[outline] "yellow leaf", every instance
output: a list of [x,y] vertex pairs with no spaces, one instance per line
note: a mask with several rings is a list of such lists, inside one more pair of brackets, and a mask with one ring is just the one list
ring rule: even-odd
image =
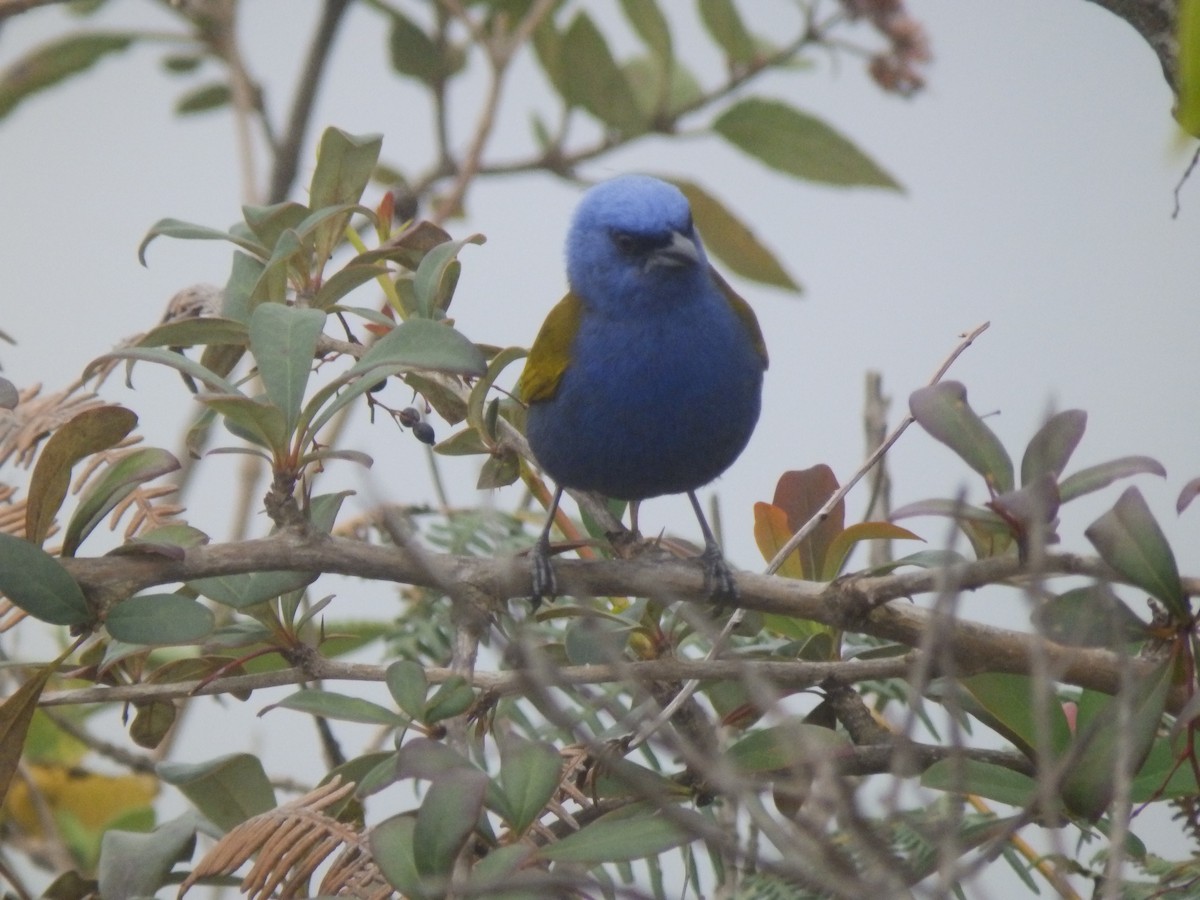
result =
[[[757,502],[754,506],[754,533],[756,542],[765,559],[770,562],[790,538],[792,533],[788,525],[786,512],[778,506],[763,502]],[[806,578],[798,549],[789,555],[776,573],[783,577],[801,579]]]
[[[34,764],[27,767],[29,782],[20,777],[14,781],[2,810],[4,820],[15,822],[28,835],[37,837],[42,834],[37,802],[42,802],[55,817],[66,812],[89,832],[98,833],[112,820],[130,811],[148,806],[157,794],[159,783],[153,775],[145,774],[112,776],[95,773],[76,767]],[[29,780],[40,800],[36,802]]]

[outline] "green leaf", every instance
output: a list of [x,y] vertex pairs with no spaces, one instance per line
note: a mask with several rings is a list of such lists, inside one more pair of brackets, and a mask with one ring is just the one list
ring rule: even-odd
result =
[[[0,704],[0,805],[4,802],[19,765],[25,745],[27,735],[41,695],[49,679],[55,672],[60,659],[54,663],[38,669]],[[0,534],[0,550],[4,540],[19,540],[8,535]],[[4,562],[4,555],[0,552],[0,562]]]
[[102,475],[90,482],[67,526],[63,539],[63,556],[72,556],[80,544],[104,518],[115,507],[141,484],[180,468],[180,462],[169,452],[159,448],[144,447],[126,453],[105,469]]
[[0,77],[0,118],[5,117],[22,102],[34,94],[51,87],[74,75],[85,72],[106,56],[126,50],[138,36],[131,32],[77,32],[66,37],[42,45],[15,61]]
[[1118,648],[1122,644],[1147,639],[1147,627],[1106,583],[1096,583],[1067,591],[1044,601],[1034,610],[1033,621],[1048,638],[1064,645]]
[[448,307],[458,280],[461,266],[456,257],[462,248],[468,244],[482,245],[487,239],[481,234],[474,234],[462,240],[449,241],[431,249],[421,261],[415,273],[413,286],[419,315],[423,318],[430,319],[437,317],[437,311],[444,313]]
[[449,771],[432,780],[418,811],[412,841],[417,870],[426,878],[449,878],[459,852],[474,830],[481,814],[489,780],[486,774],[474,768],[462,768]]
[[1022,809],[1036,797],[1037,785],[1033,778],[1001,766],[969,759],[945,759],[936,762],[922,773],[920,781],[922,786],[929,789],[976,795]]
[[241,210],[247,226],[266,248],[275,248],[285,232],[296,229],[310,214],[310,208],[295,201],[286,201],[268,206],[244,205]]
[[30,481],[25,521],[25,532],[29,541],[39,545],[43,542],[68,491],[72,469],[76,463],[89,456],[110,449],[120,443],[136,426],[138,419],[134,412],[119,406],[106,405],[83,410],[53,432],[40,453]]
[[1027,447],[1021,463],[1021,486],[1029,485],[1045,474],[1050,474],[1057,481],[1086,430],[1087,414],[1081,410],[1067,410],[1050,417],[1034,436]]
[[1195,0],[1181,0],[1176,6],[1176,35],[1178,43],[1177,54],[1178,67],[1176,77],[1178,97],[1174,112],[1176,118],[1181,127],[1193,137],[1200,137],[1200,3]]
[[699,0],[699,12],[705,28],[725,53],[730,63],[746,63],[752,61],[756,55],[755,46],[756,42],[747,30],[732,0]]
[[[1089,820],[1098,818],[1111,802],[1116,784],[1124,777],[1133,777],[1143,765],[1155,740],[1171,685],[1175,677],[1177,659],[1173,656],[1159,663],[1147,676],[1137,679],[1131,687],[1128,701],[1085,689],[1079,700],[1075,740],[1087,742],[1080,757],[1068,773],[1062,788],[1063,801],[1072,813]],[[1119,704],[1129,702],[1129,719],[1126,724],[1119,721]],[[1128,766],[1127,773],[1120,773],[1116,767],[1123,754]]]
[[656,63],[662,71],[670,71],[673,60],[673,50],[670,26],[656,0],[621,0],[620,4],[624,14],[635,31],[651,52]]
[[104,354],[89,364],[81,378],[86,379],[101,365],[110,359],[123,359],[131,362],[140,361],[157,363],[176,370],[202,383],[210,390],[230,394],[237,394],[237,388],[218,374],[201,363],[197,363],[182,354],[157,347],[130,347]]
[[536,853],[537,858],[564,863],[597,864],[607,862],[628,862],[655,856],[693,841],[693,835],[674,819],[700,818],[697,814],[681,808],[674,811],[671,819],[645,804],[638,804],[602,816],[590,824],[557,842],[543,846]]
[[560,784],[562,772],[562,757],[554,746],[548,742],[532,741],[513,734],[500,740],[501,763],[498,778],[502,794],[506,802],[506,820],[516,835],[521,835],[538,819]]
[[802,288],[787,272],[769,248],[760,242],[751,229],[735,216],[717,199],[693,182],[673,179],[673,183],[684,193],[690,204],[695,222],[705,246],[732,271],[749,279],[799,293]]
[[456,432],[449,437],[433,446],[434,452],[444,455],[453,456],[476,455],[489,453],[490,449],[484,442],[477,429],[470,427]]
[[391,727],[400,727],[407,723],[393,711],[365,699],[336,692],[317,689],[304,689],[290,695],[277,703],[265,708],[263,712],[276,708],[284,708],[330,719]]
[[515,483],[520,478],[520,457],[510,449],[506,448],[498,454],[490,456],[484,463],[480,470],[476,485],[476,490],[487,490],[505,487]]
[[295,430],[320,337],[326,321],[326,314],[319,310],[291,307],[273,303],[260,305],[252,314],[249,329],[250,349],[257,365],[259,375],[272,403],[284,413],[286,434],[290,436]]
[[1142,588],[1164,604],[1173,615],[1180,619],[1188,618],[1188,605],[1172,549],[1137,487],[1130,487],[1120,497],[1114,507],[1085,530],[1085,535],[1105,561],[1131,582]]
[[569,106],[572,102],[567,72],[567,63],[563,54],[563,38],[556,28],[553,16],[548,15],[543,17],[540,23],[533,33],[532,42],[536,58],[551,85]]
[[239,753],[196,764],[164,762],[157,765],[156,772],[162,780],[178,788],[198,810],[225,833],[247,819],[275,808],[277,804],[274,791],[258,757],[248,753]]
[[[626,60],[621,67],[624,76],[634,94],[638,107],[640,119],[656,130],[671,131],[677,117],[702,105],[704,100],[704,92],[696,78],[688,69],[678,62],[673,63],[671,69],[665,75],[659,63],[645,55]],[[547,134],[545,150],[553,142]]]
[[190,812],[160,825],[150,832],[143,833],[113,829],[105,831],[101,838],[97,878],[100,895],[110,898],[153,897],[166,881],[175,863],[189,861],[194,850],[197,827],[196,817]]
[[109,613],[105,621],[106,628],[113,638],[128,643],[153,645],[186,644],[196,643],[209,635],[215,626],[214,614],[204,605],[189,597],[178,594],[160,593],[133,596],[116,605]]
[[[1039,681],[1026,675],[999,673],[985,673],[963,679],[959,682],[970,696],[960,701],[969,713],[1013,743],[1019,751],[1036,761],[1040,734],[1048,743],[1047,748],[1053,752],[1062,751],[1070,740],[1070,729],[1064,712],[1051,691],[1046,691],[1043,702],[1039,703],[1034,693],[1039,690]],[[1036,718],[1039,707],[1044,707],[1047,718],[1044,723],[1039,723]]]
[[287,453],[290,434],[287,429],[283,411],[278,407],[262,400],[249,398],[239,394],[231,395],[207,394],[195,398],[201,403],[211,408],[224,417],[226,427],[232,433],[250,442],[269,449],[276,457],[282,457]]
[[248,608],[290,592],[301,589],[314,581],[318,576],[312,573],[283,571],[267,571],[239,575],[219,576],[193,580],[187,583],[188,587],[216,602],[240,610]]
[[49,624],[75,626],[91,621],[92,612],[80,588],[58,561],[33,543],[11,535],[0,533],[0,594],[32,616]]
[[912,416],[932,437],[948,446],[975,471],[984,477],[991,489],[997,493],[1006,493],[1014,489],[1014,474],[1011,459],[997,437],[968,404],[966,388],[960,382],[946,381],[916,391],[910,396],[909,403]]
[[427,897],[440,896],[436,886],[430,884],[418,869],[413,844],[416,817],[411,814],[403,814],[383,821],[369,831],[369,843],[372,856],[389,884],[401,891],[405,896],[423,900]]
[[[255,305],[252,296],[265,267],[265,257],[269,254],[264,250],[263,258],[258,258],[239,251],[234,251],[230,273],[223,292],[222,315],[248,325],[249,320]],[[232,368],[232,362],[227,368],[215,369],[221,375],[227,374]],[[205,365],[209,365],[206,354],[201,360]],[[234,364],[240,356],[240,352],[233,357]]]
[[1166,478],[1166,471],[1156,459],[1144,456],[1127,456],[1082,469],[1063,480],[1058,488],[1061,502],[1066,502],[1088,493],[1103,489],[1117,480],[1139,474],[1152,474]]
[[225,82],[216,82],[197,87],[185,93],[176,101],[175,112],[179,115],[191,115],[215,110],[229,105],[232,95],[229,85]]
[[575,16],[562,39],[561,55],[566,64],[564,74],[568,101],[585,109],[603,123],[626,135],[641,133],[645,127],[633,92],[612,55],[604,36],[586,13],[580,12]]
[[720,115],[714,123],[714,130],[735,146],[774,169],[807,180],[842,186],[866,186],[900,190],[898,182],[847,139],[820,120],[778,101],[748,98],[735,104]]
[[785,771],[794,767],[808,765],[816,755],[831,755],[842,751],[848,746],[848,739],[843,735],[822,726],[790,720],[782,724],[753,731],[730,746],[725,757],[726,761],[746,773],[761,773]]
[[376,278],[389,275],[389,270],[387,266],[380,264],[360,264],[350,263],[323,282],[312,302],[315,308],[327,311],[358,287]]
[[231,344],[245,346],[248,340],[248,332],[245,324],[236,320],[214,317],[202,317],[185,319],[157,326],[137,340],[136,347],[188,347],[200,345],[220,345]]
[[[377,134],[356,136],[331,127],[322,134],[318,149],[318,159],[311,181],[309,193],[309,207],[315,211],[343,204],[354,204],[358,203],[376,165],[382,145],[382,136]],[[315,264],[320,270],[342,238],[344,230],[350,219],[350,212],[345,212],[324,222],[314,235]]]
[[426,702],[421,720],[425,725],[433,725],[440,721],[462,714],[475,702],[475,695],[470,685],[461,675],[451,675]]
[[142,265],[146,265],[145,252],[151,241],[160,236],[196,240],[223,240],[234,244],[253,256],[263,260],[267,259],[271,254],[267,248],[248,238],[231,231],[224,231],[195,224],[172,218],[164,218],[155,223],[144,237],[138,248],[138,258]]
[[418,25],[394,8],[388,6],[388,14],[391,20],[389,43],[391,65],[398,73],[416,78],[430,85],[438,83],[447,73],[447,68],[437,45],[429,35]]
[[428,684],[424,668],[413,660],[399,660],[389,665],[385,672],[385,682],[389,691],[399,707],[412,720],[420,720],[424,712]]
[[380,366],[396,366],[478,377],[486,375],[487,361],[479,348],[459,332],[445,324],[427,319],[412,319],[400,323],[390,332],[375,343],[352,369],[350,374],[363,375]]

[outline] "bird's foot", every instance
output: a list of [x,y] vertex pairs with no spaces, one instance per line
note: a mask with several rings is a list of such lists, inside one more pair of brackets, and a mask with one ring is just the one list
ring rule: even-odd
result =
[[533,609],[537,610],[543,599],[553,600],[557,595],[557,582],[554,570],[550,560],[550,550],[549,541],[539,539],[534,545],[530,552],[532,585],[531,598]]
[[719,607],[735,606],[739,594],[733,570],[725,559],[718,544],[712,543],[707,545],[699,558],[704,567],[705,587],[711,601]]

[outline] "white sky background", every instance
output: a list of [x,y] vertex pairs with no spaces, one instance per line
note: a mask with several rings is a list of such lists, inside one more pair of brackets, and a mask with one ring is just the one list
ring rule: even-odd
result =
[[[752,502],[770,499],[780,472],[827,461],[844,480],[862,459],[861,410],[864,370],[882,370],[894,420],[966,330],[988,319],[993,325],[951,370],[1007,446],[1016,460],[1048,408],[1081,407],[1091,416],[1072,468],[1140,452],[1163,462],[1169,479],[1137,479],[1187,571],[1194,574],[1200,509],[1176,517],[1173,498],[1200,469],[1200,401],[1195,388],[1200,180],[1185,186],[1180,219],[1172,221],[1172,192],[1186,161],[1170,114],[1171,96],[1154,55],[1132,28],[1086,0],[908,0],[929,31],[935,55],[926,91],[909,102],[877,91],[854,58],[812,54],[815,70],[754,84],[748,93],[774,94],[834,124],[904,184],[906,193],[816,187],[772,172],[713,138],[646,139],[582,171],[595,179],[630,170],[684,176],[704,184],[748,221],[807,288],[802,299],[737,281],[764,325],[772,360],[759,430],[740,461],[718,482],[728,555],[737,566],[762,568],[752,535]],[[238,218],[241,198],[230,116],[224,112],[178,121],[170,106],[191,82],[162,75],[156,50],[142,49],[108,60],[80,80],[27,102],[0,125],[0,327],[20,343],[0,348],[5,376],[22,386],[40,380],[51,390],[73,379],[87,360],[157,321],[173,292],[196,281],[225,282],[228,246],[158,239],[141,269],[134,252],[147,227],[165,215],[223,228]],[[453,307],[461,329],[477,341],[527,345],[564,287],[561,241],[579,190],[541,175],[477,182],[468,199],[469,220],[449,226],[459,235],[482,230],[489,242],[463,251],[464,272]],[[308,139],[327,126],[385,133],[384,159],[413,173],[427,164],[429,125],[419,91],[398,84],[387,68],[386,34],[377,15],[357,8],[344,23]],[[278,123],[291,100],[286,93],[308,43],[317,4],[259,0],[246,6],[243,50]],[[366,479],[347,464],[332,472],[325,488],[356,487],[364,501],[433,499],[421,448],[385,423],[354,435],[377,462]],[[953,494],[963,482],[982,501],[981,484],[952,454],[913,428],[890,455],[896,503]],[[138,410],[147,442],[174,449],[192,403],[176,375],[140,366],[131,395],[114,378],[103,393]],[[517,157],[528,150],[528,107],[552,110],[530,62],[516,71],[492,159]],[[237,463],[221,456],[204,463],[205,497],[187,497],[193,523],[220,538],[228,524],[229,485]],[[64,13],[50,8],[8,21],[0,34],[0,67],[62,29]],[[719,59],[692,19],[692,4],[672,3],[678,53],[701,74]],[[1081,531],[1117,498],[1121,485],[1064,509],[1064,548],[1089,551]],[[685,499],[646,503],[642,528],[697,536]],[[124,2],[93,21],[105,27],[172,21],[152,4]],[[267,737],[268,767],[312,778],[320,759],[297,760],[294,745],[274,749]],[[963,600],[966,614],[1014,626],[1026,621],[1026,610],[998,609],[984,597]],[[447,469],[453,502],[476,504],[473,465]],[[614,3],[593,3],[601,24],[625,34]],[[935,546],[948,531],[940,520],[909,520]],[[477,96],[468,86],[456,135],[463,143]],[[186,758],[198,760],[240,748],[188,746]],[[866,504],[861,490],[850,497],[850,518]],[[287,713],[275,712],[266,721],[282,731]],[[496,502],[515,502],[519,488],[509,488]],[[786,22],[792,5],[771,3]],[[199,715],[188,738],[202,738]],[[1143,598],[1125,593],[1140,612]]]

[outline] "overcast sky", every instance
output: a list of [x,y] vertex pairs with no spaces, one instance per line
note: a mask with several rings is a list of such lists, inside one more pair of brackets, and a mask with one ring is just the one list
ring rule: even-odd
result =
[[[1170,477],[1137,479],[1188,571],[1195,574],[1200,508],[1176,518],[1174,496],[1200,469],[1200,401],[1195,384],[1200,244],[1200,181],[1184,187],[1182,214],[1172,220],[1173,190],[1191,152],[1170,119],[1171,96],[1155,57],[1131,27],[1086,0],[909,0],[930,35],[935,56],[927,90],[910,101],[883,95],[868,82],[858,60],[814,54],[811,72],[772,78],[750,91],[779,96],[838,127],[905,185],[904,194],[818,187],[775,174],[712,138],[646,139],[584,170],[592,179],[634,170],[699,180],[749,220],[806,288],[803,299],[738,282],[763,323],[772,359],[759,431],[738,463],[717,483],[729,556],[740,567],[762,567],[751,534],[752,501],[770,499],[780,471],[827,462],[845,479],[862,459],[861,410],[864,371],[882,370],[894,421],[966,330],[990,320],[990,329],[951,370],[1016,458],[1048,409],[1082,407],[1091,418],[1074,467],[1137,452],[1159,458]],[[106,61],[84,79],[30,101],[0,124],[0,237],[5,272],[0,327],[20,343],[0,348],[4,375],[20,385],[41,381],[50,389],[71,380],[90,357],[157,321],[170,294],[192,282],[225,280],[230,254],[225,246],[160,240],[149,249],[149,269],[138,266],[135,249],[152,222],[166,215],[222,227],[238,218],[241,197],[229,116],[222,112],[179,123],[170,107],[186,86],[161,74],[158,51],[143,49]],[[563,289],[562,238],[579,190],[544,175],[478,183],[456,232],[484,231],[489,243],[468,249],[454,309],[461,329],[480,342],[527,345]],[[379,18],[356,7],[341,33],[310,138],[326,126],[385,134],[384,159],[415,171],[426,162],[429,126],[418,92],[397,86],[388,69]],[[246,6],[244,51],[278,118],[309,33],[315,4],[259,0]],[[367,499],[422,501],[433,497],[417,442],[384,424],[355,435],[377,462],[369,479],[343,465],[326,485],[355,487]],[[896,503],[953,494],[965,481],[974,500],[985,499],[963,464],[913,428],[891,454]],[[173,449],[191,403],[176,377],[141,368],[131,395],[113,381],[104,394],[138,410],[148,440]],[[517,155],[528,145],[526,104],[542,98],[532,64],[519,69],[494,157]],[[7,21],[0,37],[0,66],[64,27],[62,10],[48,9]],[[1087,551],[1081,530],[1116,500],[1116,488],[1064,510],[1064,547]],[[647,533],[665,526],[695,538],[687,502],[677,498],[647,503],[641,517]],[[717,58],[682,3],[680,54],[702,70]],[[227,524],[223,499],[189,497],[194,524],[219,537]],[[151,4],[126,2],[106,12],[96,24],[172,21]],[[454,502],[476,503],[470,466],[449,469]],[[1014,616],[968,598],[966,613],[1013,623]],[[941,521],[906,521],[936,545],[947,531]],[[233,471],[229,458],[216,458],[210,480]],[[617,4],[597,2],[596,16],[611,22]],[[850,498],[851,518],[866,502],[861,490]],[[512,503],[515,487],[496,498]]]

